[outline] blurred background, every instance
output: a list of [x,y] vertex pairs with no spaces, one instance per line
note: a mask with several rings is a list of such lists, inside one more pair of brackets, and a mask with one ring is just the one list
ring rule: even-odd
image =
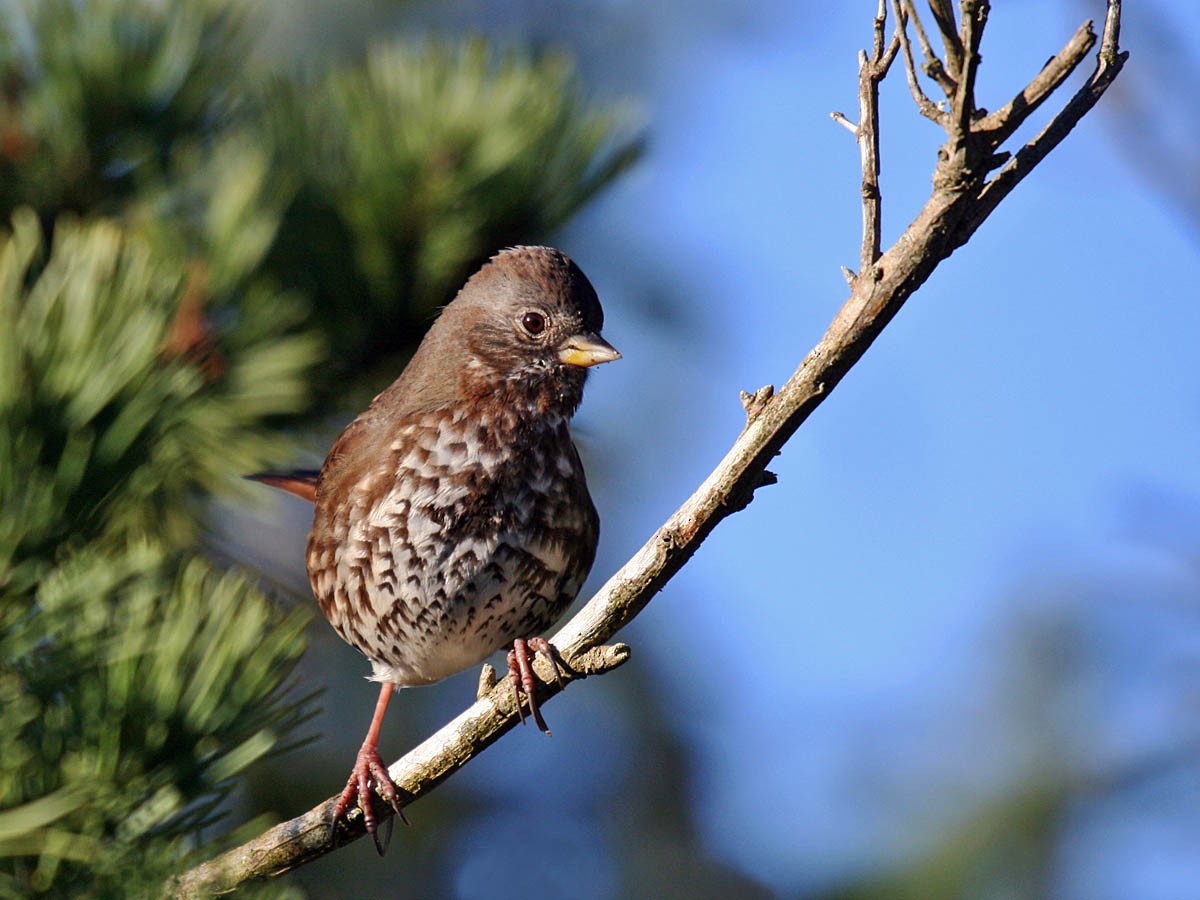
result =
[[[238,477],[271,466],[317,464],[341,427],[398,373],[441,303],[498,247],[553,242],[587,271],[606,307],[606,335],[626,357],[594,373],[575,430],[604,526],[592,588],[625,560],[718,462],[745,421],[737,391],[786,380],[847,296],[839,265],[858,266],[859,152],[828,112],[856,110],[856,52],[870,42],[874,2],[516,2],[13,0],[0,6],[0,220],[8,222],[0,266],[0,894],[119,897],[331,796],[342,786],[375,701],[365,664],[315,613],[303,566],[310,507]],[[362,841],[250,894],[308,897],[1190,898],[1200,882],[1200,275],[1200,65],[1184,0],[1128,4],[1121,42],[1133,57],[1099,107],[934,275],[772,465],[780,480],[727,522],[623,635],[635,654],[619,672],[575,686],[546,709],[555,737],[519,728],[412,809],[383,861]],[[995,3],[984,41],[978,100],[993,109],[1026,83],[1085,18],[1103,19],[1100,0]],[[898,66],[881,96],[885,247],[926,199],[941,131],[915,113]],[[394,759],[472,701],[476,672],[394,702],[380,746]]]

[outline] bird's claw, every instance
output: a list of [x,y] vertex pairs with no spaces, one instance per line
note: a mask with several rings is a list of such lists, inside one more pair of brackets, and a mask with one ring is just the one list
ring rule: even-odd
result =
[[541,653],[549,660],[556,683],[561,690],[564,686],[554,648],[545,638],[536,637],[528,639],[515,639],[507,657],[508,670],[514,692],[514,697],[521,724],[525,723],[525,714],[521,699],[523,693],[527,699],[530,714],[536,726],[547,735],[552,734],[541,714],[536,697],[536,680],[532,669],[531,654]]
[[399,802],[398,792],[376,747],[365,743],[360,749],[350,776],[332,811],[330,826],[330,842],[334,842],[339,822],[343,822],[351,809],[356,806],[361,810],[365,829],[371,836],[379,855],[383,856],[391,839],[393,823],[389,818],[386,823],[386,832],[381,840],[379,833],[379,823],[372,804],[372,782],[375,790],[405,824],[410,824]]

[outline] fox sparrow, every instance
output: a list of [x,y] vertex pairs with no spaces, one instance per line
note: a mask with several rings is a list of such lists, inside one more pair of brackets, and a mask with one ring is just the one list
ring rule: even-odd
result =
[[319,472],[256,475],[257,479],[314,501],[315,515],[306,555],[310,581],[322,611],[342,638],[368,657],[381,688],[375,713],[349,780],[333,811],[333,829],[357,799],[368,831],[376,838],[377,821],[370,802],[371,782],[399,814],[398,795],[376,746],[379,731],[393,688],[430,684],[478,663],[498,649],[511,645],[508,662],[519,707],[524,692],[536,725],[547,731],[534,697],[529,651],[551,653],[548,642],[535,636],[554,622],[576,596],[593,562],[600,525],[567,424],[580,402],[588,366],[618,359],[620,354],[598,335],[604,318],[597,295],[583,272],[564,254],[545,247],[516,247],[501,252],[472,277],[434,323],[404,372],[338,437]]

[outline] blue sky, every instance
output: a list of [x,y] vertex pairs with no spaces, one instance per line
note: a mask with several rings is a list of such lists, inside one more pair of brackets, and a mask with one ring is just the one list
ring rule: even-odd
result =
[[[912,848],[912,801],[925,796],[935,824],[953,816],[936,798],[949,784],[978,800],[1020,773],[1025,747],[987,698],[1012,679],[1011,632],[1046,598],[1109,586],[1139,623],[1137,591],[1170,585],[1195,602],[1195,577],[1175,554],[1147,539],[1139,510],[1155,496],[1193,510],[1200,491],[1199,241],[1182,216],[1153,193],[1120,153],[1102,112],[1086,120],[927,283],[772,466],[781,479],[719,530],[643,616],[636,633],[680,698],[682,723],[707,767],[699,820],[729,860],[782,889],[824,880],[889,846]],[[641,498],[635,508],[614,509],[599,497],[606,535],[597,574],[610,572],[706,475],[742,427],[737,391],[785,381],[847,296],[838,265],[856,266],[860,224],[857,147],[827,114],[855,108],[855,52],[869,41],[870,3],[856,16],[843,4],[775,4],[738,23],[695,24],[652,40],[644,90],[652,148],[646,164],[567,233],[563,242],[595,280],[608,309],[607,334],[627,358],[595,375],[578,422],[589,452],[621,472],[619,496]],[[993,109],[1026,81],[1086,17],[1082,4],[997,3],[985,39],[980,101]],[[927,195],[939,130],[914,112],[898,66],[883,94],[884,245],[897,235]],[[1166,709],[1151,725],[1106,704],[1064,712],[1063,731],[1148,729],[1149,740],[1188,734],[1180,690],[1147,678],[1130,706]],[[1120,855],[1126,866],[1092,897],[1111,896],[1161,870],[1168,840]],[[1175,652],[1188,659],[1187,634],[1171,633],[1125,649],[1135,673],[1152,671]],[[644,310],[646,272],[685,315],[683,328],[665,328]],[[714,717],[697,725],[687,698],[720,686]],[[1197,819],[1165,809],[1153,826],[1193,837]],[[1122,43],[1135,54],[1148,53],[1131,18]],[[736,647],[737,668],[717,667],[715,646]],[[1195,877],[1200,867],[1192,855],[1167,860]],[[863,778],[886,786],[864,798]]]
[[[724,524],[627,632],[636,666],[668,687],[671,714],[694,758],[696,822],[716,855],[787,895],[926,849],[990,800],[1015,794],[1047,770],[1102,773],[1196,739],[1200,506],[1200,234],[1152,188],[1122,150],[1112,94],[928,281],[771,466],[780,480]],[[625,358],[594,373],[576,426],[604,526],[593,586],[617,568],[688,495],[723,455],[745,421],[737,391],[786,381],[848,294],[838,266],[857,266],[860,231],[858,148],[829,112],[856,110],[856,52],[869,42],[874,3],[580,3],[564,18],[553,4],[528,2],[489,18],[488,4],[462,1],[428,13],[470,19],[489,34],[566,40],[602,93],[634,98],[651,139],[647,159],[559,237],[597,286],[608,314],[605,333]],[[1200,878],[1196,758],[1179,769],[1084,807],[1062,841],[1054,872],[1056,896],[1093,900],[1187,896]],[[623,726],[583,688],[553,708],[556,745],[513,734],[457,779],[502,794],[539,776],[570,803],[570,784],[615,778],[603,737],[620,744]],[[991,109],[1010,98],[1103,2],[996,2],[983,48],[978,97]],[[882,91],[884,246],[899,234],[927,196],[940,130],[915,113],[898,66]],[[1181,24],[1194,18],[1190,3],[1127,4],[1123,44],[1133,55],[1123,81],[1158,52],[1145,16],[1153,7]],[[319,3],[291,23],[322,33]],[[447,714],[461,707],[461,693],[439,688]],[[579,834],[580,854],[604,836]],[[352,711],[365,724],[367,696]],[[599,874],[595,896],[612,895]]]

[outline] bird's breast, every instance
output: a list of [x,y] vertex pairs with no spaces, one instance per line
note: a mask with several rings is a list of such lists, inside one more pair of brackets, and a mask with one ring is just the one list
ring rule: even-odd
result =
[[318,508],[309,550],[310,577],[323,611],[344,638],[374,661],[377,677],[403,684],[436,680],[475,663],[516,637],[535,635],[554,621],[577,594],[594,556],[599,524],[563,417],[531,424],[509,414],[490,422],[469,415],[427,416],[400,426],[388,447],[388,462],[358,482],[338,510]]

